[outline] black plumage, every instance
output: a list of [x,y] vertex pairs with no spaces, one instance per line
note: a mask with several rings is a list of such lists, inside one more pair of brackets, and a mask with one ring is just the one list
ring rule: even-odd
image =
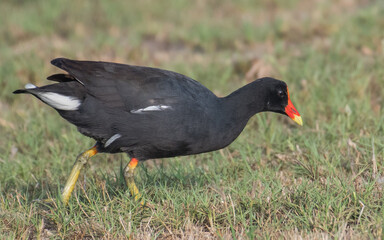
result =
[[58,58],[50,63],[64,70],[69,74],[56,74],[47,78],[58,83],[40,87],[30,86],[26,89],[18,90],[13,93],[30,93],[56,109],[63,118],[75,125],[82,134],[94,138],[97,142],[97,151],[111,153],[124,152],[141,161],[154,158],[160,158],[201,153],[220,149],[230,144],[242,131],[248,121],[254,114],[265,111],[271,111],[288,115],[301,125],[302,121],[300,116],[290,101],[287,86],[284,82],[271,78],[263,78],[255,81],[222,98],[218,97],[200,83],[186,76],[170,71],[147,67],[134,66],[105,62],[81,61]]

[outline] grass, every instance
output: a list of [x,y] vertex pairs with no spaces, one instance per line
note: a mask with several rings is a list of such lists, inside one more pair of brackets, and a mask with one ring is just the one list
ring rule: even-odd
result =
[[[173,1],[117,1],[66,1],[1,1],[0,6],[0,169],[0,239],[71,239],[94,238],[117,239],[127,238],[138,239],[208,238],[231,239],[352,239],[383,238],[384,215],[383,200],[384,115],[383,110],[384,63],[383,22],[384,6],[380,1],[281,1]],[[39,85],[47,84],[45,77],[59,71],[48,64],[51,58],[60,57],[112,61],[170,69],[194,77],[222,97],[251,80],[266,75],[280,78],[288,83],[292,100],[303,117],[304,127],[296,126],[286,117],[271,113],[262,113],[253,117],[240,137],[226,149],[206,154],[140,163],[136,178],[140,190],[152,208],[142,208],[130,197],[121,174],[122,168],[129,159],[123,154],[95,156],[80,178],[68,207],[64,207],[58,199],[52,206],[34,200],[50,197],[58,198],[77,154],[92,146],[93,140],[82,136],[53,110],[32,97],[12,95],[12,91],[29,82]]]

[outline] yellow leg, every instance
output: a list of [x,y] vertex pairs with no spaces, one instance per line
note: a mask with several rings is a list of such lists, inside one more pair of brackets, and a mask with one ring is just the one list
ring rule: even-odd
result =
[[63,191],[62,194],[62,200],[65,206],[66,205],[67,205],[72,192],[78,179],[81,170],[85,165],[91,157],[98,153],[96,145],[95,146],[79,155],[76,160],[70,174]]
[[136,167],[138,163],[138,161],[136,158],[132,158],[130,162],[127,165],[124,170],[124,177],[127,185],[129,189],[132,196],[134,196],[134,197],[136,201],[140,199],[141,198],[141,194],[140,194],[138,189],[135,183],[134,178],[134,170]]

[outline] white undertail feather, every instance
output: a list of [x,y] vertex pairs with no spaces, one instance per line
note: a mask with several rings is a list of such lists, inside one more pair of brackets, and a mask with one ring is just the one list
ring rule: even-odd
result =
[[50,92],[39,92],[35,94],[44,102],[52,107],[56,109],[63,110],[77,110],[81,104],[80,100],[72,96],[67,96],[56,93]]
[[34,84],[28,83],[25,85],[25,89],[32,89],[37,88]]
[[168,109],[172,109],[172,107],[171,106],[163,105],[156,105],[152,106],[147,106],[149,107],[133,110],[129,111],[132,113],[141,113],[155,111],[162,111]]
[[104,146],[105,148],[107,147],[113,142],[117,139],[121,137],[123,135],[119,134],[115,134],[105,142]]

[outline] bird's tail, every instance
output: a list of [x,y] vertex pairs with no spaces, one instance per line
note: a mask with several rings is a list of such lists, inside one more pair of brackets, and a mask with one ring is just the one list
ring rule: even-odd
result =
[[[31,94],[38,98],[45,103],[54,108],[58,110],[63,110],[67,111],[76,110],[80,107],[84,98],[81,89],[78,89],[80,84],[76,82],[64,82],[62,83],[49,85],[38,87],[30,83],[26,84],[24,89],[20,89],[13,92],[15,94],[21,94],[26,93]],[[75,84],[78,86],[71,86]]]

